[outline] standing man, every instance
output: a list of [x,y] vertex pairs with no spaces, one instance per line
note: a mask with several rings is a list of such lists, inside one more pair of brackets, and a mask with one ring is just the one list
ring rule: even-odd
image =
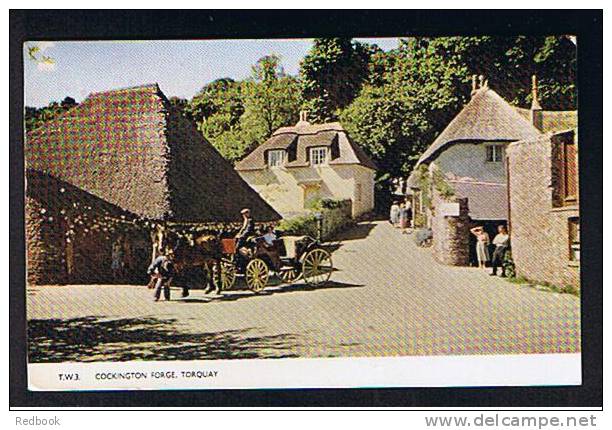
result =
[[507,229],[505,225],[498,225],[498,233],[493,240],[493,244],[495,248],[492,259],[492,272],[490,276],[497,276],[497,268],[501,267],[502,272],[500,277],[506,277],[505,268],[503,264],[505,255],[507,250],[509,246],[509,237]]
[[249,252],[247,245],[248,238],[255,234],[255,223],[248,208],[245,208],[240,211],[243,219],[243,223],[241,228],[235,237],[236,239],[236,246],[238,253],[237,265],[240,272],[244,272],[246,264],[246,257],[248,256]]
[[170,248],[166,248],[165,252],[158,256],[149,267],[147,272],[150,276],[154,276],[158,279],[155,286],[154,301],[159,301],[162,289],[164,293],[164,297],[166,301],[170,301],[170,284],[176,272],[173,257],[173,252]]

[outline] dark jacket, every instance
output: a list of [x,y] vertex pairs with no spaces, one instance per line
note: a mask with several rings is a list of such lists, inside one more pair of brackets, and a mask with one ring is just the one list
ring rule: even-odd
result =
[[147,271],[148,275],[152,275],[156,272],[165,278],[169,278],[175,275],[175,270],[174,263],[164,255],[160,255],[162,256],[157,257],[149,267]]

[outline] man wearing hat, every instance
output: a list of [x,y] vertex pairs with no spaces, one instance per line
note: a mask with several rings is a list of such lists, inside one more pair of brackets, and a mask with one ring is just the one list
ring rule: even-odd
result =
[[255,229],[255,223],[251,215],[250,209],[245,208],[240,211],[243,218],[243,223],[241,228],[236,235],[236,245],[238,252],[239,259],[237,263],[239,271],[243,271],[246,260],[245,258],[248,254],[248,249],[247,244],[248,238],[254,235]]

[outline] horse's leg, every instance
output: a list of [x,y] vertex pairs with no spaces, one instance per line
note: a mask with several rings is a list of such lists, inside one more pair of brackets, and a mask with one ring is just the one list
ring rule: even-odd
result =
[[213,275],[211,268],[207,261],[204,261],[202,267],[207,275],[206,284],[206,289],[204,290],[204,294],[209,294],[213,289],[214,288],[212,283]]
[[220,258],[216,258],[212,260],[212,264],[215,266],[216,270],[216,280],[212,278],[215,276],[211,276],[211,281],[213,285],[215,288],[215,294],[219,295],[221,292],[222,275],[221,272],[221,262]]

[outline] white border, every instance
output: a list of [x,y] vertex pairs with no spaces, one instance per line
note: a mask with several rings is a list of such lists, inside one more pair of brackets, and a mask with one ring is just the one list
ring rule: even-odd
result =
[[[365,388],[410,387],[471,387],[494,386],[569,386],[581,384],[581,354],[563,354],[497,355],[477,356],[422,356],[367,358],[361,357],[341,358],[289,359],[243,359],[229,360],[100,362],[86,363],[34,363],[28,365],[28,386],[31,391],[173,389],[265,389],[288,388]],[[147,378],[113,379],[102,379],[106,374],[131,373],[143,373]],[[173,372],[173,377],[154,378],[151,372]],[[182,371],[210,375],[205,377],[182,377]],[[78,380],[60,380],[60,375],[78,375]]]

